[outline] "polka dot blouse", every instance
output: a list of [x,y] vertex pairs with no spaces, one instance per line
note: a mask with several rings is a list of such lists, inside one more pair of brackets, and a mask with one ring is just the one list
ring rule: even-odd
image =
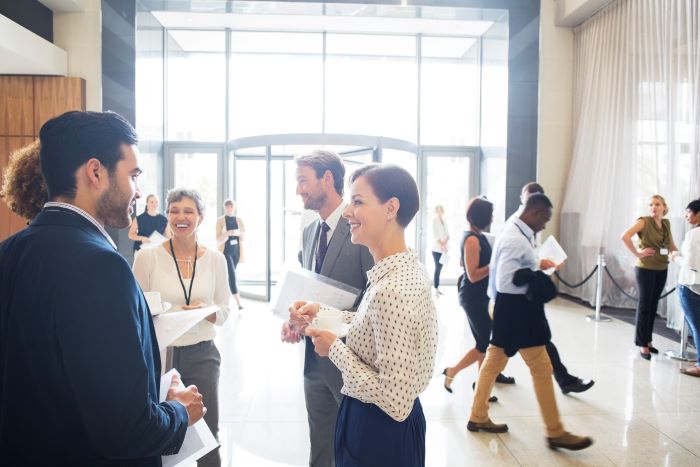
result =
[[345,312],[345,321],[352,324],[344,344],[339,338],[331,345],[329,357],[342,373],[344,385],[340,392],[363,402],[375,404],[395,420],[404,421],[412,410],[415,399],[426,389],[433,373],[437,339],[437,322],[435,305],[431,295],[431,284],[424,266],[419,262],[414,252],[396,254],[381,260],[368,273],[368,288],[356,313]]

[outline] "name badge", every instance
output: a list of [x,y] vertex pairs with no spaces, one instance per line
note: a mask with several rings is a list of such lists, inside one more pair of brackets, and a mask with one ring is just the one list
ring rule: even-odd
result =
[[230,245],[237,245],[238,243],[238,239],[231,239],[229,242]]
[[659,251],[660,255],[667,255],[669,254],[669,250],[666,248],[661,248]]

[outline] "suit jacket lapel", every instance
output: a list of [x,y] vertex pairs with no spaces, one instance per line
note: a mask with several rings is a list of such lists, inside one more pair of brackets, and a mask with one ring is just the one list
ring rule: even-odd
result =
[[348,221],[344,218],[341,217],[331,238],[321,270],[322,275],[327,276],[332,269],[341,252],[342,247],[345,242],[347,237],[350,233]]

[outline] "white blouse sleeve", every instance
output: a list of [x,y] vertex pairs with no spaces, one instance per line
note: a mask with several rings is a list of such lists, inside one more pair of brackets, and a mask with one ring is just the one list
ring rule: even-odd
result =
[[154,268],[154,249],[148,248],[150,249],[143,249],[135,252],[134,262],[132,267],[134,275],[142,290],[145,292],[151,291],[150,284],[150,275]]
[[422,360],[417,347],[418,322],[413,313],[414,307],[413,301],[403,297],[399,291],[388,288],[377,290],[367,309],[372,334],[376,345],[376,360],[373,364],[374,368],[365,362],[339,339],[332,344],[329,353],[330,360],[341,370],[344,384],[343,393],[367,403],[373,403],[394,419],[400,422],[406,419],[413,408],[415,397],[410,391],[412,381],[417,377],[418,371],[417,364]]
[[225,256],[216,250],[216,253],[214,272],[215,276],[214,304],[220,308],[216,313],[216,318],[215,325],[222,326],[228,318],[230,313],[230,304],[231,294],[228,279],[228,273]]

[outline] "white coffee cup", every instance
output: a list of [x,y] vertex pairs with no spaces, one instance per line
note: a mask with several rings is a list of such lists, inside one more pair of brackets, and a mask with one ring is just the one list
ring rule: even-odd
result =
[[331,310],[320,310],[313,322],[314,327],[324,330],[335,332],[339,330],[343,322],[343,317],[341,311]]
[[155,291],[147,292],[144,293],[146,301],[150,310],[151,314],[158,314],[163,312],[163,308],[162,304],[161,295],[159,292]]

